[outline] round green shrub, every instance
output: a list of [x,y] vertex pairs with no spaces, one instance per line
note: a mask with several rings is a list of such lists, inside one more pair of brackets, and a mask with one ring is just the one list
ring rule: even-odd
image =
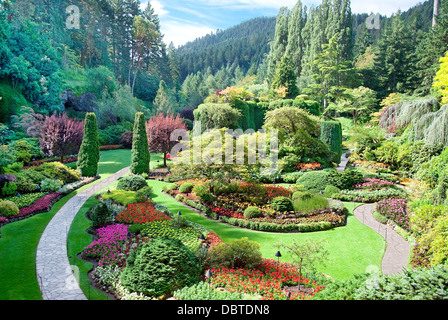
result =
[[132,175],[130,176],[122,177],[118,182],[117,186],[117,190],[132,191],[137,191],[143,188],[148,186],[148,184],[146,180],[142,177],[137,175]]
[[337,194],[338,194],[342,191],[340,189],[334,186],[330,185],[327,185],[325,189],[323,195],[326,197],[332,197],[332,195]]
[[303,175],[297,180],[296,184],[302,186],[306,189],[305,190],[309,191],[313,193],[318,193],[321,191],[323,191],[328,184],[328,179],[329,173],[325,171],[321,170],[323,171],[313,171],[307,172]]
[[312,198],[313,196],[314,195],[309,192],[305,191],[297,191],[293,193],[292,198],[294,200],[308,200]]
[[258,218],[262,216],[262,212],[261,212],[260,208],[253,206],[249,207],[244,211],[244,217],[247,218]]
[[142,202],[148,201],[151,199],[151,195],[153,192],[153,187],[151,186],[147,186],[137,191],[135,196],[137,201]]
[[273,199],[271,203],[271,208],[277,211],[281,212],[285,212],[294,211],[294,208],[293,203],[290,198],[284,197],[277,197]]
[[127,264],[120,278],[122,285],[131,291],[144,294],[150,297],[160,297],[171,293],[180,288],[196,283],[199,279],[202,268],[195,256],[180,240],[164,238],[155,238],[140,246],[132,252],[127,260]]
[[194,187],[195,186],[191,183],[183,183],[179,188],[179,192],[182,193],[191,193]]
[[248,240],[248,238],[242,238],[240,239],[232,240],[228,242],[222,243],[216,246],[212,247],[209,253],[209,263],[211,267],[218,266],[222,266],[230,268],[256,268],[262,261],[262,255],[260,250],[260,246],[257,242]]
[[166,192],[174,190],[178,189],[177,188],[177,184],[175,183],[171,183],[163,187],[163,191]]
[[14,202],[10,201],[6,200],[8,201],[1,201],[0,204],[0,216],[8,218],[19,214],[19,209],[17,205]]
[[201,202],[206,203],[210,203],[214,201],[215,200],[215,196],[211,193],[202,193],[200,196],[200,198]]

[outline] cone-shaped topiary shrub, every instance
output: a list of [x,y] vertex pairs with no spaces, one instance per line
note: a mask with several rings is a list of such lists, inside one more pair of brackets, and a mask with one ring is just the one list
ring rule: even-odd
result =
[[81,172],[83,177],[93,177],[97,175],[98,171],[98,163],[100,159],[99,140],[98,127],[96,115],[93,113],[88,113],[85,118],[84,135],[78,156],[77,168]]
[[145,118],[143,112],[136,113],[135,119],[133,135],[132,153],[131,174],[139,174],[148,173],[150,169],[149,167],[150,163],[150,155],[149,151],[148,140],[146,130]]

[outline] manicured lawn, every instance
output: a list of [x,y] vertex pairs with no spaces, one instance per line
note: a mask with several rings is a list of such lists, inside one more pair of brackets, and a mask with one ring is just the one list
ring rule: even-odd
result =
[[[167,206],[172,212],[177,213],[179,210],[192,221],[200,224],[219,235],[225,241],[247,237],[251,240],[256,241],[260,244],[262,253],[265,258],[271,258],[275,259],[275,254],[278,250],[275,245],[281,243],[288,243],[294,239],[298,241],[312,240],[319,241],[323,239],[327,241],[326,247],[330,253],[329,261],[325,265],[320,267],[320,270],[326,273],[335,279],[345,279],[357,273],[362,273],[373,266],[380,269],[382,258],[384,254],[386,244],[383,238],[371,229],[361,224],[352,214],[355,205],[351,203],[346,204],[350,212],[347,226],[323,232],[296,234],[266,233],[238,228],[220,223],[206,218],[180,204],[171,197],[161,192],[165,182],[151,181],[155,193],[153,200],[157,203]],[[282,261],[291,261],[291,258],[283,251]]]

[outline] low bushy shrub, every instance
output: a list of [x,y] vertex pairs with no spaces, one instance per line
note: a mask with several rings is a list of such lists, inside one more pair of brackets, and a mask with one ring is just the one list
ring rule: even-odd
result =
[[46,192],[55,192],[59,190],[62,186],[63,184],[61,180],[58,180],[45,178],[45,179],[42,180],[40,187],[41,191]]
[[19,213],[19,209],[17,205],[14,202],[10,201],[0,201],[0,216],[3,217],[9,218],[10,217],[17,216]]
[[164,186],[162,190],[165,192],[170,192],[168,191],[176,190],[177,188],[177,184],[175,183],[171,183],[169,184],[165,186]]
[[179,188],[179,192],[182,193],[191,193],[194,187],[195,186],[191,183],[183,183]]
[[232,240],[218,245],[211,248],[208,263],[213,267],[217,267],[219,266],[231,268],[256,268],[262,261],[262,255],[260,250],[260,246],[256,241],[251,241],[247,238],[241,238],[243,239]]
[[102,195],[102,199],[105,200],[111,200],[116,203],[121,205],[126,206],[129,204],[140,202],[136,199],[136,192],[131,191],[117,190],[113,190],[109,192],[111,193],[105,193]]
[[41,166],[33,169],[44,174],[49,178],[56,179],[56,178],[60,180],[65,184],[70,183],[77,181],[81,179],[81,174],[79,171],[72,169],[65,165],[59,162],[53,162],[49,163],[45,163]]
[[151,200],[151,196],[153,192],[153,187],[151,186],[146,186],[136,192],[135,197],[137,201],[142,202],[148,201]]
[[92,222],[92,227],[97,228],[105,227],[107,225],[112,221],[112,216],[113,212],[110,207],[110,201],[109,204],[106,202],[102,202],[98,204],[97,204],[89,214],[89,217]]
[[342,190],[351,188],[355,185],[364,182],[364,178],[361,172],[354,170],[346,170],[341,172],[334,170],[328,174],[328,179],[327,184],[334,186]]
[[328,179],[329,173],[325,171],[311,171],[305,173],[297,180],[296,184],[304,187],[304,189],[313,193],[318,193],[321,191],[323,191],[328,184]]
[[271,208],[279,212],[287,212],[294,211],[294,207],[292,202],[291,199],[290,199],[286,197],[277,197],[273,199],[271,203]]
[[154,238],[148,242],[139,246],[136,250],[133,250],[127,260],[127,264],[120,278],[122,285],[134,292],[141,293],[150,297],[160,297],[171,293],[180,288],[194,284],[199,280],[200,273],[202,268],[197,261],[195,255],[180,241],[176,239],[160,238]]
[[261,212],[260,208],[253,206],[249,207],[244,211],[244,217],[247,218],[258,218],[262,216],[262,212]]
[[341,191],[340,189],[334,186],[330,185],[328,185],[325,189],[323,193],[324,196],[330,198],[335,194],[339,194]]
[[132,191],[137,191],[143,188],[148,186],[148,184],[146,180],[142,177],[138,175],[129,175],[131,176],[126,176],[121,178],[118,182],[117,186],[117,190]]

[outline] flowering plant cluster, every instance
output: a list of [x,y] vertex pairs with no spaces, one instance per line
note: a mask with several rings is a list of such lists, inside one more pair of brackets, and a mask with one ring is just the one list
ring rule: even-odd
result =
[[365,167],[375,169],[384,169],[388,167],[388,165],[387,164],[370,161],[360,160],[356,160],[352,161],[352,164],[357,167]]
[[407,207],[406,200],[402,198],[389,198],[381,200],[377,203],[377,211],[382,215],[388,218],[394,222],[399,226],[408,231],[411,229],[409,221],[409,217],[407,213]]
[[309,293],[301,292],[291,293],[288,299],[295,300],[310,299],[316,293],[325,288],[301,276],[297,268],[291,264],[285,263],[279,263],[274,260],[268,259],[263,259],[263,262],[256,269],[231,268],[219,267],[211,270],[213,275],[212,282],[215,287],[221,287],[226,289],[231,292],[236,292],[250,294],[260,294],[263,300],[284,300],[288,298],[284,290],[285,286],[291,283],[296,283],[308,287],[313,288]]
[[27,207],[21,208],[19,210],[19,215],[11,218],[23,217],[24,216],[40,213],[43,212],[48,212],[50,209],[51,205],[55,200],[61,196],[60,192],[57,193],[49,194],[42,197],[38,199],[31,205]]
[[90,245],[84,249],[84,254],[88,257],[100,260],[99,261],[99,266],[113,266],[117,265],[121,262],[123,258],[122,253],[122,248],[124,243],[125,243],[128,232],[128,227],[124,225],[111,225],[106,227],[97,229],[98,239],[96,240]]
[[263,200],[266,202],[271,202],[274,198],[279,197],[284,197],[291,198],[292,196],[292,191],[288,188],[276,185],[265,185],[266,191],[266,193]]
[[150,222],[157,221],[161,221],[170,219],[170,216],[163,212],[155,209],[154,205],[151,203],[144,202],[142,203],[135,203],[127,205],[127,208],[116,216],[115,220],[120,223],[127,224],[144,224]]
[[311,171],[318,170],[322,169],[322,164],[321,164],[317,162],[312,162],[314,163],[299,163],[299,164],[295,166],[298,170],[303,171]]
[[359,189],[376,190],[390,187],[391,186],[396,186],[396,184],[392,182],[385,180],[378,179],[374,178],[367,178],[363,183],[357,184],[354,187],[355,189]]
[[207,236],[205,241],[209,246],[211,248],[218,245],[223,242],[221,238],[215,233],[213,232],[209,232]]

